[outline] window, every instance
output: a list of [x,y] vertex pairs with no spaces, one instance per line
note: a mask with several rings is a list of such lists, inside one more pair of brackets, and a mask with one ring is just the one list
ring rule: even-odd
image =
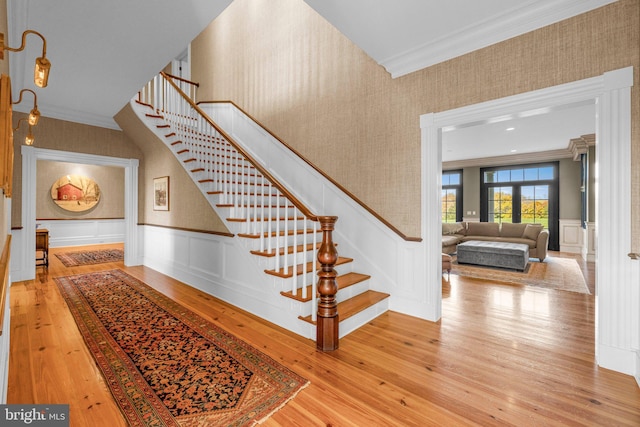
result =
[[442,223],[462,221],[462,170],[457,170],[455,171],[447,171],[443,172],[442,177]]
[[549,249],[554,250],[559,250],[558,220],[559,216],[558,182],[558,162],[541,164],[509,166],[481,169],[481,205],[480,220],[489,222],[538,223],[548,229],[550,234]]

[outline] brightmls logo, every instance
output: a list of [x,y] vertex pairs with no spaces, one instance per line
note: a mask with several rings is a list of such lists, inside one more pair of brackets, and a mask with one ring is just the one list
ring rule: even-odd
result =
[[69,405],[30,405],[2,404],[0,407],[0,425],[5,426],[21,426],[30,425],[42,427],[69,427]]

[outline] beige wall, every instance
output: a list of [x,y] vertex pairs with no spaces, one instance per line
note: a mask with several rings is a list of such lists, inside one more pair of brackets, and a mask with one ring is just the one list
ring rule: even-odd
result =
[[[32,131],[35,138],[34,146],[41,148],[114,157],[142,159],[142,153],[138,147],[126,139],[122,131],[86,125],[43,117],[42,116],[38,124]],[[21,178],[22,170],[21,145],[26,134],[26,127],[21,127],[14,135],[14,143],[15,153],[11,224],[13,228],[22,226],[21,217],[22,191]],[[20,118],[26,117],[26,114],[14,112],[14,123]],[[38,187],[38,191],[45,190]],[[45,110],[40,113],[46,114]]]
[[[301,0],[235,0],[192,44],[192,79],[200,83],[199,100],[232,100],[408,236],[420,236],[420,114],[441,111],[591,77],[631,65],[636,67],[633,100],[632,156],[636,165],[640,159],[640,125],[638,105],[638,67],[640,63],[640,1],[622,0],[591,12],[399,78],[395,79]],[[640,167],[633,167],[632,205],[640,213]],[[640,243],[639,213],[633,217],[635,242]]]
[[[67,219],[124,218],[124,168],[39,160],[37,164],[36,183],[36,219]],[[67,175],[81,175],[91,178],[98,186],[100,190],[100,202],[91,209],[83,212],[74,212],[63,209],[54,202],[51,196],[52,185],[60,178]]]
[[[134,142],[144,152],[145,167],[139,174],[139,213],[140,223],[174,227],[203,231],[225,233],[229,232],[203,195],[179,162],[166,146],[162,144],[152,132],[141,123],[128,104],[115,116],[115,120],[124,131],[128,139]],[[153,211],[153,194],[151,190],[154,177],[170,176],[170,211]]]

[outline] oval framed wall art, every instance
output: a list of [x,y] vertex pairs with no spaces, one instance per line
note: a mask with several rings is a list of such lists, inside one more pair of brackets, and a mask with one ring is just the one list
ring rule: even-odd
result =
[[100,199],[100,190],[98,184],[91,178],[80,175],[65,175],[56,180],[51,188],[51,196],[53,201],[60,207],[65,210],[75,212],[83,212],[91,209],[99,203]]

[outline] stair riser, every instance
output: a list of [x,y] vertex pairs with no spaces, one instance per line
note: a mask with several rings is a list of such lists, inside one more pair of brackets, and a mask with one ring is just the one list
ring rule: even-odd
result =
[[387,298],[362,311],[356,315],[344,320],[341,320],[339,324],[339,332],[340,338],[345,336],[389,310],[389,298]]
[[[293,253],[285,256],[283,255],[280,256],[278,261],[280,265],[276,267],[276,257],[266,257],[255,255],[260,258],[262,258],[258,260],[260,267],[266,270],[275,270],[280,268],[285,265],[292,266],[294,263],[294,258]],[[295,263],[298,264],[315,261],[317,256],[315,251],[307,251],[303,253],[298,252],[295,257]]]
[[[286,216],[290,218],[297,214],[296,209],[292,207],[284,208],[279,208],[265,207],[264,210],[264,216],[268,218],[270,214],[272,219]],[[238,208],[230,207],[218,207],[223,213],[223,218],[246,219],[248,215],[246,207],[242,207],[238,206]],[[223,195],[209,195],[211,201],[216,205],[224,204],[225,203]],[[261,213],[263,209],[260,209]]]
[[[257,221],[253,217],[253,212],[249,212],[252,216],[249,221],[239,222],[230,221],[230,231],[235,233],[250,234],[256,234],[258,235],[262,233],[273,232],[277,230],[281,231],[285,230],[285,220],[275,221],[276,220],[269,221],[267,216],[266,221],[261,221],[259,216]],[[305,229],[310,230],[314,226],[313,221],[306,221],[298,219],[296,226],[296,230],[300,230]],[[286,220],[286,228],[289,232],[293,230],[293,220]]]
[[[304,242],[301,236],[282,236],[278,237],[264,238],[263,248],[261,246],[261,242],[259,238],[243,238],[241,239],[244,245],[250,250],[258,251],[263,250],[287,247],[298,245],[302,245]],[[307,234],[307,244],[313,243],[313,234]],[[316,242],[321,242],[321,235],[319,231],[316,238]],[[271,245],[269,247],[269,240],[271,241]]]
[[[277,290],[286,292],[291,291],[293,286],[292,282],[293,280],[291,277],[283,278],[275,276],[272,276],[274,281],[274,285]],[[299,288],[310,285],[317,275],[318,269],[314,272],[307,272],[307,281],[305,284],[303,275],[296,276],[296,286]],[[353,267],[350,262],[337,267],[335,269],[337,276],[342,275],[347,273],[352,272]]]
[[[347,288],[343,290],[339,290],[336,299],[338,303],[345,301],[367,291],[368,289],[368,281],[364,281]],[[312,301],[300,302],[302,301],[291,300],[296,302],[292,305],[295,309],[297,314],[303,316],[310,316],[316,306]],[[292,291],[290,282],[286,282],[289,286],[282,291],[286,292]],[[298,291],[299,295],[301,295],[301,291]]]
[[242,185],[239,192],[237,184],[233,181],[218,175],[208,174],[205,172],[193,172],[194,178],[202,187],[207,192],[221,192],[226,190],[229,193],[238,193],[256,195],[260,198],[264,197],[265,202],[259,204],[269,205],[268,200],[274,200],[278,193],[278,189],[264,186],[260,183],[256,184],[251,183]]

